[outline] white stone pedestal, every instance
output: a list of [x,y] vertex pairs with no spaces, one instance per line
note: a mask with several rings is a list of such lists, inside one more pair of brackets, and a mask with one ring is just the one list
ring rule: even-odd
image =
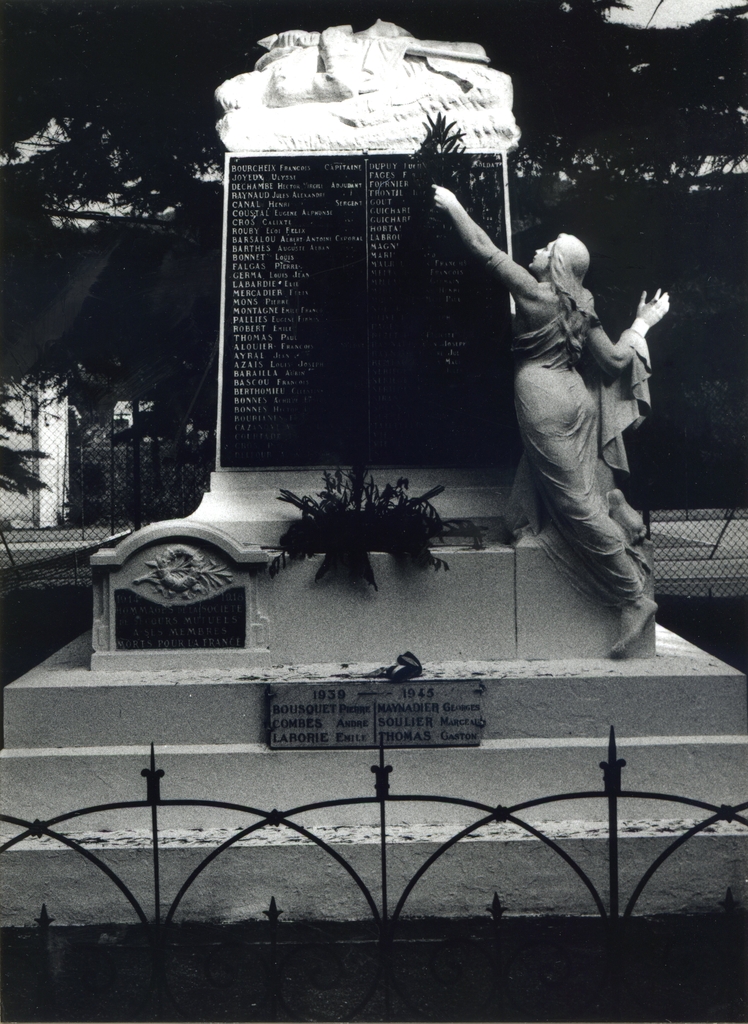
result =
[[[292,668],[192,668],[89,671],[90,640],[85,636],[6,689],[6,747],[0,756],[3,812],[27,821],[44,820],[83,806],[145,799],[149,744],[154,741],[163,800],[214,800],[280,811],[322,800],[374,796],[375,749],[271,751],[265,741],[265,696],[267,684],[357,680],[378,663],[297,665]],[[623,790],[680,795],[715,805],[737,805],[748,796],[748,738],[745,676],[659,628],[656,658],[616,662],[603,659],[428,662],[418,683],[455,679],[468,693],[480,689],[486,725],[479,747],[386,750],[392,794],[469,798],[494,808],[566,792],[604,792],[600,762],[606,759],[609,727],[616,726],[619,756],[625,758]],[[589,895],[575,874],[548,847],[515,827],[497,822],[457,846],[418,885],[408,913],[464,916],[483,911],[495,889],[514,913],[595,913]],[[181,910],[184,918],[234,920],[259,914],[272,894],[281,899],[288,918],[366,917],[366,908],[339,865],[283,827],[269,827],[214,862]],[[59,923],[132,921],[133,911],[106,879],[79,855],[46,839],[29,839],[4,856],[2,878],[5,924],[30,925],[44,901]],[[720,822],[708,833],[690,841],[648,887],[639,912],[710,910],[730,886],[736,899],[744,899],[748,832],[738,823]],[[169,903],[184,878],[206,853],[257,818],[233,808],[162,806],[157,813],[166,844],[161,852],[162,896]],[[388,847],[395,885],[406,880],[443,840],[480,816],[478,811],[454,804],[393,800],[387,803]],[[142,894],[151,892],[150,810],[142,807],[75,818],[64,825]],[[689,823],[709,817],[708,810],[648,798],[620,799],[622,892]],[[570,852],[605,889],[607,802],[586,797],[527,808],[519,815]],[[373,802],[311,811],[294,817],[351,860],[376,887],[379,807]]]
[[[446,572],[418,566],[410,559],[375,552],[370,555],[378,590],[338,569],[314,582],[323,555],[301,562],[291,562],[274,576],[268,571],[282,534],[299,515],[294,507],[277,499],[282,487],[301,495],[317,493],[321,486],[317,471],[238,471],[213,474],[211,487],[197,511],[186,519],[156,523],[132,534],[114,548],[100,550],[91,559],[94,575],[93,669],[106,671],[179,668],[245,668],[330,662],[391,661],[405,649],[428,661],[607,658],[618,636],[620,611],[588,601],[560,574],[536,539],[524,538],[515,545],[504,544],[500,513],[508,492],[499,475],[488,471],[389,469],[384,477],[374,474],[381,485],[409,475],[411,494],[418,495],[445,481],[448,488],[433,501],[442,519],[470,519],[484,529],[484,548],[435,544],[433,551],[449,565]],[[232,589],[240,595],[244,618],[242,635],[198,640],[176,618],[185,607],[199,615],[202,606]],[[165,593],[158,585],[153,566],[171,554],[185,551],[222,572],[213,589]],[[117,622],[117,593],[149,602],[151,621],[136,640],[125,638]],[[630,654],[636,659],[654,656],[654,625],[652,621]]]

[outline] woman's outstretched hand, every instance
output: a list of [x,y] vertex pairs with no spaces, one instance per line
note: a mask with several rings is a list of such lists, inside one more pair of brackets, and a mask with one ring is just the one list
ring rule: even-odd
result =
[[669,310],[669,296],[667,292],[661,294],[661,290],[659,288],[653,298],[647,303],[647,292],[643,292],[638,305],[635,319],[643,321],[646,325],[650,327],[659,322]]
[[459,206],[459,202],[454,194],[449,190],[441,186],[433,185],[434,195],[434,203],[437,209],[449,211]]

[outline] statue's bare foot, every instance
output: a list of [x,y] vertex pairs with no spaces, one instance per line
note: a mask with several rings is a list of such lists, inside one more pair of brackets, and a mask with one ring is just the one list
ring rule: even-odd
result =
[[608,492],[609,516],[618,523],[633,544],[641,544],[646,538],[646,529],[641,515],[628,504],[622,492],[618,488]]
[[632,646],[641,636],[645,629],[656,613],[658,606],[653,600],[643,596],[636,601],[623,605],[621,609],[620,630],[620,635],[618,640],[611,650],[611,657],[615,659],[622,659],[628,657]]

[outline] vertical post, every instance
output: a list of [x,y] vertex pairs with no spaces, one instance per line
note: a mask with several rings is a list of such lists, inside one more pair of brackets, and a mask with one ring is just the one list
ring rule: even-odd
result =
[[504,1015],[503,964],[503,957],[501,923],[505,909],[502,905],[497,892],[494,892],[492,903],[486,908],[491,915],[494,935],[495,963],[495,984],[496,1000],[495,1004],[497,1019],[503,1019]]
[[626,764],[626,760],[617,758],[617,752],[614,729],[611,725],[609,736],[608,760],[600,763],[604,778],[604,789],[608,802],[608,848],[609,870],[609,934],[612,988],[615,1015],[618,1016],[620,1009],[621,977],[621,962],[619,906],[619,867],[617,799],[621,792],[621,770]]
[[745,921],[745,911],[735,899],[729,886],[724,901],[719,901],[725,912],[723,920],[724,924],[722,933],[723,987],[727,997],[728,1014],[737,1017],[740,1013],[741,996],[745,989],[746,932]]
[[608,800],[608,838],[609,860],[609,911],[612,922],[617,921],[619,916],[619,890],[618,835],[617,795],[610,794]]
[[152,741],[150,748],[150,767],[142,769],[141,776],[146,778],[147,793],[146,799],[151,808],[151,815],[154,873],[154,898],[156,927],[160,927],[160,884],[158,850],[158,827],[157,808],[160,802],[160,780],[165,774],[163,769],[156,769],[154,745]]
[[114,436],[115,430],[115,416],[113,408],[110,420],[110,536],[115,535],[115,440]]
[[614,727],[610,727],[608,753],[608,761],[599,762],[604,775],[604,791],[608,799],[608,838],[609,860],[609,895],[610,905],[609,910],[611,921],[617,920],[619,916],[618,833],[617,799],[621,792],[621,770],[626,764],[626,760],[617,758],[617,752]]
[[133,425],[132,429],[133,485],[132,507],[133,511],[133,521],[134,529],[139,530],[142,525],[141,460],[141,442],[140,409],[139,402],[136,398],[132,403]]
[[84,458],[83,435],[83,430],[79,434],[79,465],[78,469],[80,501],[80,517],[81,539],[85,539],[85,497],[84,474]]
[[[503,149],[501,153],[502,165],[503,193],[503,213],[505,226],[506,244],[506,251],[511,260],[513,257],[511,214],[509,192],[508,159],[508,152]],[[510,294],[509,298],[510,306],[510,315],[514,316],[516,309],[514,297]]]
[[387,932],[388,918],[387,875],[386,840],[386,813],[385,806],[389,791],[389,775],[392,771],[392,766],[384,764],[384,740],[380,735],[379,756],[379,764],[371,766],[371,772],[375,774],[375,793],[379,802],[380,814],[380,851],[382,898],[382,915],[383,931]]
[[[39,420],[40,408],[39,389],[35,385],[30,391],[31,413],[31,425],[32,447],[34,451],[40,451],[40,425]],[[35,529],[41,527],[41,507],[39,489],[31,489],[32,525]],[[40,474],[40,456],[34,456],[34,473],[38,478]]]
[[380,816],[380,862],[382,902],[380,936],[380,955],[382,959],[386,1018],[391,1018],[390,992],[391,959],[391,939],[389,926],[388,907],[387,878],[386,823],[386,802],[389,792],[389,776],[393,770],[391,765],[384,765],[384,740],[380,734],[379,755],[379,765],[371,765],[371,770],[375,775],[375,793],[379,802]]
[[685,482],[685,499],[686,521],[689,521],[690,498],[689,495],[689,478],[688,474],[689,468],[689,457],[690,455],[688,443],[688,429],[687,422],[684,422],[683,455],[683,478]]
[[165,774],[163,769],[156,769],[154,743],[150,745],[150,767],[142,769],[141,776],[146,778],[146,800],[151,809],[154,891],[154,919],[155,939],[153,947],[154,951],[154,972],[156,988],[158,1014],[161,1016],[164,987],[164,969],[161,924],[160,893],[160,880],[157,809],[160,802],[160,780]]
[[278,920],[283,911],[278,909],[274,896],[270,900],[269,909],[262,912],[269,920],[271,932],[271,981],[270,985],[271,1003],[271,1009],[270,1020],[274,1022],[277,1020],[278,1006],[280,991],[280,983],[278,967],[277,940]]
[[51,1020],[54,1014],[54,998],[53,981],[50,960],[50,926],[55,919],[49,915],[44,902],[41,908],[40,916],[34,920],[38,927],[38,956],[37,979],[39,998],[39,1009],[45,1016],[49,1014]]

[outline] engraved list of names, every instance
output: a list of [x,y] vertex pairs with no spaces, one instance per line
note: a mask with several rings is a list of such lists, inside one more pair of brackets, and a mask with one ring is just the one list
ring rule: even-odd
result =
[[285,684],[267,687],[267,722],[269,743],[272,749],[319,749],[375,747],[382,741],[387,747],[464,746],[479,746],[486,724],[483,712],[481,691],[468,683],[433,682],[416,685],[393,686],[389,681],[366,684]]
[[[502,363],[499,349],[506,326],[506,304],[496,283],[466,258],[452,230],[431,209],[429,187],[414,156],[230,156],[227,173],[220,462],[223,467],[400,463],[405,464],[496,464],[506,417],[500,411],[504,391],[511,409],[511,374]],[[474,216],[502,244],[502,172],[500,156],[471,156],[454,186]]]

